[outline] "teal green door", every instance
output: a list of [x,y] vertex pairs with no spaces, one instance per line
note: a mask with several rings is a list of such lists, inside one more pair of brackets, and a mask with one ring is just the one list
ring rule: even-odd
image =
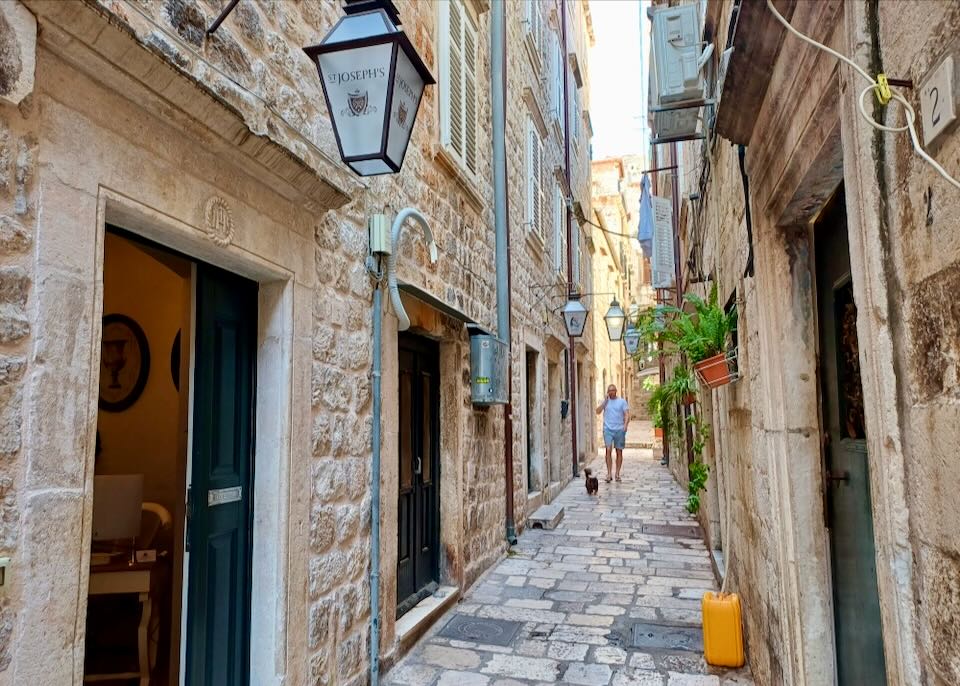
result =
[[876,558],[870,494],[869,469],[856,325],[856,305],[854,301],[843,194],[841,190],[816,226],[817,295],[820,342],[820,370],[827,520],[830,538],[837,661],[837,683],[841,686],[881,685],[886,683],[876,568]]
[[187,686],[245,686],[249,680],[249,664],[253,432],[257,299],[257,284],[209,265],[197,264],[196,280],[192,458],[187,543],[189,552],[185,675]]

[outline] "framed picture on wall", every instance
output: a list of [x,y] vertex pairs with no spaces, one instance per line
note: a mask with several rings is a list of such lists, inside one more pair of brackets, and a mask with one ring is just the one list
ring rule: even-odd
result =
[[99,405],[102,410],[113,412],[121,412],[133,405],[143,392],[149,375],[150,355],[147,339],[141,327],[130,317],[120,314],[111,314],[103,317]]

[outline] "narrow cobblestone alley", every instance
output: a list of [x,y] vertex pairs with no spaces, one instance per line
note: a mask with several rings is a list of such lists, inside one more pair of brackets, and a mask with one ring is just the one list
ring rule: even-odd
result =
[[[659,527],[697,527],[695,520],[684,510],[685,494],[664,466],[653,460],[649,449],[628,449],[625,453],[622,483],[603,483],[602,457],[592,465],[601,476],[599,497],[586,496],[583,480],[574,480],[556,500],[565,507],[565,516],[555,530],[525,530],[509,555],[487,574],[386,677],[386,683],[422,686],[512,686],[554,683],[599,686],[716,686],[752,684],[748,670],[720,670],[708,667],[702,658],[700,601],[704,591],[716,588],[707,551],[699,535],[679,535]],[[491,636],[486,644],[456,638],[458,626],[467,634]]]

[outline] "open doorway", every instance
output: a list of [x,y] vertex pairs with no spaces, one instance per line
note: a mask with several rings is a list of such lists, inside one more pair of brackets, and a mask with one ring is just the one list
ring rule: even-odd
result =
[[815,245],[822,443],[823,447],[825,502],[830,543],[838,685],[886,683],[878,588],[863,397],[861,385],[856,321],[857,317],[850,263],[844,193],[842,186],[815,223]]
[[525,358],[525,374],[526,384],[525,415],[527,483],[527,493],[533,493],[540,490],[541,482],[539,471],[540,452],[539,448],[542,417],[539,412],[538,352],[527,347]]
[[104,240],[103,326],[89,590],[84,675],[87,682],[157,684],[248,683],[249,663],[254,381],[258,287],[255,283],[109,227]]

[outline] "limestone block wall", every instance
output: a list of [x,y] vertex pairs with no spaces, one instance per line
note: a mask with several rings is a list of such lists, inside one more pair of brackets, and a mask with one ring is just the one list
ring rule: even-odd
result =
[[[197,192],[224,192],[237,209],[238,245],[265,262],[298,264],[297,303],[308,303],[309,359],[296,359],[295,412],[309,405],[309,431],[293,436],[294,463],[303,468],[304,518],[290,544],[292,598],[302,591],[307,601],[283,619],[290,632],[279,667],[296,683],[349,684],[364,682],[368,659],[369,459],[371,448],[371,283],[365,268],[367,215],[416,205],[429,218],[441,255],[436,265],[427,266],[426,247],[418,232],[408,231],[399,245],[399,277],[434,294],[490,330],[495,326],[489,83],[489,14],[479,2],[478,172],[461,171],[440,149],[437,87],[427,89],[401,175],[359,181],[340,165],[317,74],[300,47],[317,42],[341,15],[339,2],[243,2],[211,38],[203,32],[222,7],[220,0],[92,0],[84,4],[29,0],[24,6],[41,18],[35,92],[17,106],[0,106],[0,475],[0,554],[18,560],[21,579],[31,576],[30,550],[46,547],[33,597],[70,597],[40,624],[31,624],[23,585],[0,595],[0,684],[17,683],[15,655],[45,655],[58,666],[47,676],[81,668],[84,601],[74,572],[46,579],[51,559],[81,559],[83,519],[68,508],[85,501],[83,431],[91,419],[77,414],[92,383],[87,377],[64,377],[98,330],[92,319],[75,331],[76,345],[49,324],[74,311],[95,311],[96,273],[93,260],[98,184],[106,185],[185,223],[199,226]],[[442,580],[467,588],[504,552],[503,408],[476,409],[469,401],[469,341],[462,324],[431,311],[412,316],[416,331],[440,340],[442,378]],[[514,407],[523,407],[516,375],[522,373],[524,342],[533,339],[549,360],[562,364],[563,323],[552,309],[562,301],[533,289],[550,278],[548,245],[541,254],[523,240],[524,84],[545,114],[549,107],[548,85],[535,70],[523,44],[520,3],[508,3],[508,141],[513,245]],[[190,99],[222,105],[246,127],[236,146],[267,140],[317,177],[307,201],[284,185],[282,194],[260,183],[260,169],[237,164],[198,115],[180,110],[185,91]],[[396,460],[396,431],[387,421],[396,408],[396,320],[388,306],[384,322],[384,488],[388,489]],[[389,655],[397,643],[394,624],[396,523],[384,496],[382,652]],[[398,2],[406,31],[433,73],[437,74],[437,3]],[[516,517],[521,525],[527,513],[522,425],[515,409],[514,458]],[[94,77],[82,49],[63,60],[54,56],[67,41],[64,25],[76,46],[90,40],[107,58]],[[128,92],[119,71],[145,50],[156,65]],[[51,228],[78,223],[79,251],[45,238]],[[28,394],[48,391],[52,383],[71,389],[57,408],[31,402]],[[558,426],[563,465],[569,465],[570,418]],[[554,134],[546,144],[550,174],[563,157]],[[35,284],[41,262],[64,273]],[[42,522],[58,522],[56,541],[46,541]],[[575,173],[580,187],[589,182],[586,162]],[[61,636],[60,651],[50,650],[45,635]],[[65,460],[57,442],[69,442],[74,460]],[[44,440],[25,441],[25,426]]]
[[[19,109],[3,107],[5,115],[0,118],[0,272],[0,402],[0,548],[5,556],[17,555],[22,537],[31,533],[23,528],[22,517],[26,512],[43,513],[50,505],[43,496],[28,497],[24,434],[24,425],[28,404],[25,395],[25,382],[29,372],[28,362],[36,327],[32,323],[30,314],[34,301],[34,283],[31,254],[35,244],[38,208],[37,168],[40,144],[36,118],[29,115],[34,111],[34,103],[28,98]],[[14,628],[17,616],[17,598],[0,598],[0,673],[8,669],[13,657]]]
[[[735,292],[739,313],[739,382],[712,393],[704,407],[714,431],[706,456],[712,472],[701,518],[713,547],[722,547],[731,577],[729,587],[741,593],[751,668],[758,683],[824,683],[833,677],[833,654],[821,646],[832,631],[828,554],[821,510],[816,386],[815,322],[810,314],[812,235],[804,220],[784,226],[785,206],[805,198],[803,175],[828,151],[843,161],[834,178],[845,182],[852,271],[857,304],[861,370],[866,410],[878,579],[888,680],[900,684],[952,684],[960,679],[956,624],[960,571],[956,489],[942,487],[950,481],[951,452],[957,441],[958,318],[951,304],[960,262],[957,222],[960,194],[915,154],[906,134],[879,133],[862,120],[855,106],[861,79],[788,37],[769,77],[769,85],[746,156],[751,183],[755,274],[744,278],[748,247],[736,148],[721,140],[709,151],[710,177],[699,208],[687,208],[682,256],[694,258],[719,287],[721,302]],[[856,59],[859,64],[919,83],[954,47],[949,38],[960,28],[960,10],[950,3],[883,2],[797,5],[793,24]],[[960,139],[953,129],[927,149],[956,177]],[[784,96],[799,84],[819,97],[796,100]],[[699,160],[700,144],[685,145],[683,161]],[[685,481],[685,461],[672,461],[676,476]],[[894,107],[884,115],[887,123],[903,121]],[[905,92],[919,113],[918,87]],[[729,2],[716,11],[724,28]]]
[[[957,221],[960,193],[915,154],[906,134],[878,135],[857,115],[851,99],[844,108],[845,175],[857,178],[848,191],[852,267],[860,285],[856,290],[859,340],[872,342],[860,350],[871,454],[878,455],[872,488],[880,565],[887,663],[901,683],[951,684],[960,680],[960,650],[956,617],[960,616],[960,494],[949,486],[960,429],[958,356],[960,352],[960,314],[954,292],[960,280],[960,234]],[[953,37],[960,28],[960,8],[952,3],[881,3],[849,7],[845,27],[848,44],[856,47],[858,61],[878,71],[903,73],[917,85],[945,56],[956,53]],[[959,174],[960,136],[954,127],[926,149],[956,178]],[[917,87],[906,94],[920,116],[921,109]],[[858,92],[860,83],[849,76],[849,87]],[[885,120],[901,121],[901,114],[890,112]]]

